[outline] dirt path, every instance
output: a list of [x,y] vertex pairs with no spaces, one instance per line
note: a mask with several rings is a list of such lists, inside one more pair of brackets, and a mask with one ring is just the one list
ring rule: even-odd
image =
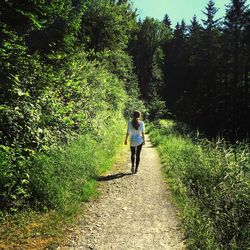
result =
[[101,197],[95,201],[86,204],[85,216],[80,220],[76,232],[70,236],[67,245],[57,248],[62,250],[71,249],[82,249],[105,250],[113,249],[118,250],[135,250],[139,249],[156,250],[164,249],[165,250],[184,249],[183,237],[176,214],[176,210],[169,200],[169,195],[161,171],[161,166],[159,158],[155,148],[153,148],[148,138],[146,145],[142,148],[141,163],[139,167],[138,174],[130,175],[130,167],[129,152],[126,152],[126,162],[117,167],[116,170],[101,178]]

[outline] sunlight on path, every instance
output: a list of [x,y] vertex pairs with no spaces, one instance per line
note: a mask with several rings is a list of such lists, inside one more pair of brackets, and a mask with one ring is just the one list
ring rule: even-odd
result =
[[67,245],[57,248],[60,249],[93,249],[97,250],[120,249],[126,250],[145,249],[162,249],[167,250],[180,249],[184,249],[183,236],[176,214],[176,210],[170,202],[168,198],[168,192],[161,171],[161,166],[159,158],[155,148],[154,149],[147,138],[147,145],[143,147],[138,174],[134,175],[130,175],[129,153],[126,154],[127,159],[127,163],[120,166],[118,170],[109,173],[105,176],[100,178],[102,193],[104,194],[97,200],[86,204],[86,216],[80,220],[75,234],[71,235]]

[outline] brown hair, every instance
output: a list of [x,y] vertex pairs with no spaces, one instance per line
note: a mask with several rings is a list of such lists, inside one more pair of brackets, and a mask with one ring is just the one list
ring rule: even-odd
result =
[[137,118],[140,118],[141,117],[141,113],[139,111],[135,110],[133,113],[132,125],[137,131],[138,129],[140,126],[140,125]]

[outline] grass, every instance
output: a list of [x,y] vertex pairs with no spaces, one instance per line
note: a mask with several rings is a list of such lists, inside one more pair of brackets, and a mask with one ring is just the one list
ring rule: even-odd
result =
[[192,249],[250,249],[249,207],[250,195],[249,175],[250,171],[249,162],[249,145],[246,143],[239,143],[236,145],[231,145],[220,139],[212,142],[191,131],[185,125],[172,121],[162,120],[157,124],[152,124],[149,129],[150,136],[153,142],[158,148],[164,165],[164,169],[168,183],[182,212],[183,221],[187,234],[187,248]]
[[98,139],[88,135],[83,135],[69,145],[65,145],[59,150],[45,154],[39,154],[31,161],[26,163],[30,164],[30,183],[29,187],[31,194],[30,205],[19,211],[12,214],[2,213],[0,225],[0,249],[6,249],[16,248],[25,249],[43,249],[47,248],[52,249],[58,245],[74,226],[79,218],[84,212],[83,203],[95,198],[99,195],[96,177],[100,175],[112,167],[117,158],[118,152],[120,152],[123,140],[124,128],[124,124],[110,126],[102,137]]

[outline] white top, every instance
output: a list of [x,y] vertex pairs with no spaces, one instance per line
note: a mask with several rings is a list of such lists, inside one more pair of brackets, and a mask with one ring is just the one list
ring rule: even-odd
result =
[[140,121],[139,120],[139,125],[140,125],[138,129],[137,130],[133,127],[132,122],[133,121],[129,121],[128,124],[128,129],[127,133],[128,132],[130,136],[130,146],[135,147],[141,145],[143,142],[142,132],[146,131],[145,130],[145,127],[144,122]]

